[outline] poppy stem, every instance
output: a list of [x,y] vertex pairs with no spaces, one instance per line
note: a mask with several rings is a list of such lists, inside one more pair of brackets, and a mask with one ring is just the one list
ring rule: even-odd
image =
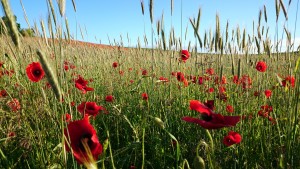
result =
[[207,130],[205,130],[207,135],[209,138],[211,150],[214,150],[214,145],[212,137],[209,131],[210,130],[205,129]]
[[144,141],[145,132],[145,128],[143,128],[142,139],[142,164],[141,169],[144,169],[145,159],[145,152],[144,149],[145,151],[144,147],[144,143],[145,139]]
[[211,167],[209,168],[214,168],[214,166],[212,162],[213,158],[210,157],[213,157],[214,149],[214,145],[212,137],[209,131],[210,130],[205,129],[207,130],[205,130],[208,137],[209,137],[210,145],[211,150],[209,154],[208,152],[209,156],[209,162]]
[[[111,146],[110,141],[108,141],[109,150],[111,161],[112,168],[114,169],[117,167],[115,167],[113,158]],[[107,132],[107,137],[110,138],[108,129]]]
[[[196,156],[199,156],[199,149],[200,149],[200,146],[204,146],[204,151],[206,151],[208,147],[207,143],[204,140],[200,140],[200,142],[198,144],[196,149]],[[204,153],[205,153],[205,152]]]

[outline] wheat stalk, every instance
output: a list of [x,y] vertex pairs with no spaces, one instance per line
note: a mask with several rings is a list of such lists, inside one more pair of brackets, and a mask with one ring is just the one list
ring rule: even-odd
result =
[[55,12],[54,9],[53,5],[52,0],[48,0],[48,3],[50,7],[51,12],[55,26],[57,25]]
[[69,42],[70,40],[70,34],[68,20],[66,16],[65,21],[65,23],[67,32],[67,36]]
[[200,24],[201,14],[201,8],[199,8],[198,13],[196,25],[196,30],[199,31]]
[[262,10],[259,10],[258,21],[259,26],[261,22]]
[[279,15],[280,9],[280,5],[278,4],[278,0],[275,0],[276,16],[276,22],[278,22]]
[[267,18],[267,12],[265,4],[264,7],[264,16],[266,24],[268,19]]
[[216,28],[215,32],[216,30],[215,35],[215,52],[219,51],[218,50],[220,33],[220,23],[219,14],[216,14]]
[[171,17],[173,13],[174,4],[174,0],[171,0]]
[[201,48],[202,48],[202,41],[198,32],[195,24],[191,18],[189,19],[192,26],[194,30],[194,34],[195,33]]
[[242,44],[242,49],[244,50],[246,46],[246,30],[244,27],[243,31]]
[[186,26],[185,35],[185,41],[187,39],[188,31],[188,25]]
[[242,71],[241,68],[242,64],[241,66],[241,59],[239,57],[238,62],[238,78],[242,77],[241,76]]
[[76,9],[76,5],[75,0],[72,0],[72,4],[75,12],[78,11]]
[[30,26],[26,12],[26,11],[22,2],[22,0],[20,0],[20,4],[21,4],[24,15],[25,20],[28,26],[28,28],[32,27]]
[[13,13],[10,7],[8,0],[1,0],[2,6],[6,16],[8,20],[8,27],[9,27],[11,31],[9,31],[11,37],[13,42],[18,49],[20,50],[21,48],[19,33],[19,32],[17,28],[16,21]]
[[240,47],[240,30],[239,26],[237,26],[236,35],[237,42],[239,49]]
[[260,29],[260,25],[258,25],[257,30],[257,34],[259,39],[261,40],[261,34]]
[[54,35],[52,26],[52,22],[50,14],[48,14],[48,23],[47,21],[48,26],[48,30],[50,34],[51,38],[54,38]]
[[40,22],[43,34],[43,39],[44,37],[45,42],[47,45],[48,47],[48,42],[45,28],[43,20],[40,21]]
[[225,43],[229,42],[228,41],[229,25],[229,21],[227,20],[226,26],[225,39]]
[[66,3],[65,0],[57,0],[58,5],[59,7],[59,11],[62,18],[65,14],[65,7]]
[[62,95],[60,87],[58,83],[58,81],[52,70],[52,67],[51,69],[50,64],[47,60],[45,56],[42,51],[38,50],[37,49],[37,54],[39,57],[40,62],[47,78],[49,83],[51,86],[55,95],[58,100],[58,101],[62,101]]
[[291,45],[291,34],[286,28],[285,26],[284,29],[284,30],[286,34],[287,38],[287,46]]
[[142,15],[144,15],[144,1],[142,0],[140,2],[142,11]]
[[283,2],[281,1],[283,0],[279,0],[280,4],[281,8],[282,7],[284,15],[286,19],[287,21],[288,19],[288,15],[285,7]]
[[257,49],[259,55],[260,53],[260,45],[258,40],[256,36],[255,38],[256,45]]
[[204,37],[204,41],[203,39],[204,43],[204,47],[206,47],[207,41],[207,32],[205,30]]
[[150,19],[151,23],[153,23],[153,0],[150,0],[149,5]]
[[[170,34],[169,34],[169,46],[171,48],[173,44],[172,30],[170,31]],[[172,28],[171,28],[172,29]]]
[[235,74],[235,70],[234,57],[232,53],[231,55],[231,59],[232,63],[231,72],[234,77]]
[[[2,18],[0,17],[0,22],[1,22],[2,27],[4,30],[3,30],[4,31],[4,34],[7,34],[8,33],[7,27],[6,26],[3,20],[2,20]],[[3,33],[3,32],[0,32]],[[2,30],[1,31],[2,31]]]
[[158,37],[160,34],[161,26],[160,25],[160,21],[158,20],[156,24],[157,30]]

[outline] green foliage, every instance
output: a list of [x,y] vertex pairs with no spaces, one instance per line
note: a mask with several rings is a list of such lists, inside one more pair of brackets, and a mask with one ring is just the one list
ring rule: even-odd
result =
[[28,28],[24,28],[23,30],[22,28],[20,32],[23,37],[33,37],[34,35],[34,31],[31,27],[30,29]]
[[[20,23],[17,23],[17,18],[18,17],[14,16],[16,22],[17,28],[21,35],[25,37],[32,37],[34,36],[34,32],[33,28],[21,28],[21,27]],[[5,30],[7,30],[7,33],[10,34],[11,34],[11,30],[9,26],[8,25],[8,18],[6,16],[2,16],[4,17],[1,17],[2,22],[3,20],[4,25],[0,24],[0,35],[5,33]]]
[[[9,22],[7,17],[5,16],[4,16],[1,18],[3,22],[4,23],[6,28],[8,32],[8,34],[10,34],[12,30],[9,29],[11,28],[7,25],[9,25],[8,22]],[[3,34],[4,33],[4,29],[5,29],[3,25],[1,23],[0,25],[0,34]],[[20,23],[15,24],[17,25],[17,28],[19,32],[21,31],[21,27]],[[17,22],[17,18],[14,14],[15,21]]]

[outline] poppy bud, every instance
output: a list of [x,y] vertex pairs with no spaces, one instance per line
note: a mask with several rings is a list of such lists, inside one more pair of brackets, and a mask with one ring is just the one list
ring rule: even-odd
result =
[[202,157],[198,156],[197,155],[194,159],[193,164],[195,169],[205,169],[205,163]]
[[165,128],[164,123],[160,118],[156,117],[154,117],[154,121],[156,125],[162,129],[164,129]]

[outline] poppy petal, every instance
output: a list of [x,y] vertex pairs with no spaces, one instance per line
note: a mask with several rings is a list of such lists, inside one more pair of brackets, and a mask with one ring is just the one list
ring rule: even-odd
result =
[[197,112],[205,114],[209,116],[213,113],[209,108],[199,101],[197,100],[191,100],[190,103],[190,109],[193,110],[197,111]]

